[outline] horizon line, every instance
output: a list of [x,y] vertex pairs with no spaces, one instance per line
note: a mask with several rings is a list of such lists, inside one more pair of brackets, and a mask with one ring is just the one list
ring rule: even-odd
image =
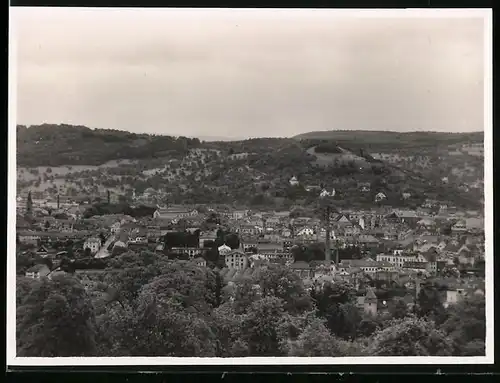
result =
[[278,139],[290,139],[299,137],[303,135],[319,133],[340,132],[359,132],[382,133],[408,134],[423,133],[460,134],[471,134],[484,133],[484,130],[468,131],[462,132],[458,131],[446,132],[448,131],[426,130],[398,131],[394,130],[385,130],[349,129],[314,130],[298,133],[288,136],[248,136],[244,137],[226,136],[214,135],[216,136],[204,135],[184,135],[164,133],[140,132],[135,132],[128,130],[122,129],[100,128],[96,128],[80,124],[58,123],[45,123],[27,125],[23,124],[16,124],[16,128],[21,126],[28,128],[37,127],[47,125],[59,126],[63,125],[71,127],[80,127],[87,128],[91,130],[99,130],[124,132],[136,134],[142,134],[159,136],[182,137],[195,139],[200,139],[200,141],[207,141],[207,139],[214,140],[211,142],[230,141],[240,141],[254,139],[265,139],[269,138]]

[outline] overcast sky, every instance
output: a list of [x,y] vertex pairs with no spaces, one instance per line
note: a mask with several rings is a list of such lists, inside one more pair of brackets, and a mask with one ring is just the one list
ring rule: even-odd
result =
[[347,17],[331,11],[303,11],[131,10],[38,9],[14,10],[17,50],[17,116],[19,124],[63,123],[84,125],[88,127],[174,135],[227,137],[288,136],[315,130],[348,129],[413,131],[418,130],[453,131],[483,131],[483,20],[477,17],[463,18],[385,18]]

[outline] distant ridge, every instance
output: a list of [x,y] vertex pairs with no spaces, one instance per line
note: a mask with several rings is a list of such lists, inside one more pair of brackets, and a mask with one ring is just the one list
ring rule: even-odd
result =
[[242,141],[246,139],[247,138],[237,137],[233,137],[213,136],[189,136],[192,138],[197,138],[201,141],[210,142],[229,142]]
[[327,131],[314,131],[293,136],[292,138],[301,140],[304,139],[351,139],[359,137],[367,138],[367,136],[374,137],[383,137],[384,139],[387,137],[399,137],[402,139],[410,139],[418,137],[427,137],[432,136],[438,139],[457,138],[459,137],[463,140],[466,136],[473,140],[484,140],[484,132],[480,131],[472,132],[448,132],[426,131],[414,131],[408,132],[386,131],[358,130],[329,130]]

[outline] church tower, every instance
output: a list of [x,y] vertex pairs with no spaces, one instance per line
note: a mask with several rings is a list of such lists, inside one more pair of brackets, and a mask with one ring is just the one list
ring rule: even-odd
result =
[[367,291],[364,302],[364,309],[365,313],[373,315],[377,315],[377,298],[373,290],[374,289],[368,288]]
[[31,191],[29,191],[27,198],[26,209],[26,213],[31,216],[33,208],[33,204],[32,200]]

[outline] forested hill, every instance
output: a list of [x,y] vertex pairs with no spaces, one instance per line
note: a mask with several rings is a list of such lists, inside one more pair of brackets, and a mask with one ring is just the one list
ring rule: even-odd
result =
[[[62,185],[88,191],[88,185],[101,182],[103,188],[115,187],[139,193],[149,187],[168,191],[171,200],[181,203],[192,201],[199,203],[225,203],[229,201],[240,204],[282,207],[313,204],[317,197],[317,188],[335,188],[338,201],[350,206],[360,205],[371,206],[377,193],[382,191],[387,197],[386,203],[392,206],[417,206],[426,198],[449,200],[455,205],[476,208],[482,198],[483,159],[480,150],[469,144],[481,142],[482,133],[465,134],[366,132],[330,132],[332,138],[314,138],[303,134],[302,139],[290,138],[260,138],[228,142],[208,142],[193,138],[138,134],[114,130],[89,129],[83,126],[53,125],[41,125],[27,128],[19,125],[17,138],[18,188],[24,190],[51,188],[57,191],[56,178],[64,180]],[[300,185],[292,187],[288,180],[296,176]],[[361,184],[370,185],[370,193],[361,192]],[[83,165],[89,169],[67,169],[75,165]],[[402,199],[403,193],[412,195],[409,199]],[[71,180],[84,185],[74,186]]]
[[356,146],[356,149],[363,148],[368,151],[371,149],[377,151],[411,149],[422,147],[430,147],[472,143],[482,143],[484,139],[484,132],[456,133],[432,132],[403,132],[350,130],[332,130],[330,131],[318,131],[301,134],[293,137],[298,140],[332,140],[351,147]]
[[45,124],[34,126],[17,126],[17,160],[18,166],[33,166],[83,165],[99,165],[111,160],[126,159],[142,159],[164,157],[183,157],[189,150],[200,146],[200,139],[192,138],[138,134],[115,130],[93,129],[83,126]]

